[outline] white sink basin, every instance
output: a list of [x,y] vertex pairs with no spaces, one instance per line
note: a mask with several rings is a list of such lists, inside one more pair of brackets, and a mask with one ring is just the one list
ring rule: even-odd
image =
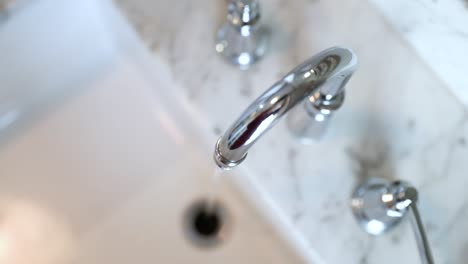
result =
[[217,193],[226,213],[219,243],[207,246],[195,239],[187,217],[189,208],[195,201],[207,197],[212,187],[213,162],[211,158],[215,137],[206,130],[203,120],[178,91],[167,69],[143,48],[129,27],[107,1],[62,1],[44,0],[32,3],[2,25],[0,29],[0,82],[4,85],[0,94],[0,208],[0,263],[16,264],[99,263],[323,263],[313,250],[309,248],[263,192],[245,171],[237,170],[221,179]]

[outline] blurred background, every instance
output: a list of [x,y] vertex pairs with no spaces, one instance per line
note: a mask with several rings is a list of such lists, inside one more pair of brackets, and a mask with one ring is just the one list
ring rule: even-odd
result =
[[[381,236],[370,236],[359,227],[350,206],[352,192],[367,178],[409,181],[419,192],[418,206],[436,263],[466,263],[468,244],[467,148],[468,126],[468,80],[465,75],[468,58],[468,2],[464,0],[441,1],[327,0],[277,0],[243,1],[258,4],[258,14],[236,17],[231,1],[95,0],[71,1],[47,0],[0,0],[0,263],[135,263],[420,263],[418,249],[410,221],[403,219],[402,224]],[[297,65],[323,50],[335,46],[351,48],[358,58],[357,70],[347,84],[344,105],[333,114],[322,137],[305,145],[292,136],[285,121],[281,121],[254,146],[242,166],[216,179],[212,157],[216,141],[254,100]],[[196,211],[213,196],[219,210],[215,219]],[[242,48],[247,48],[248,65],[240,65],[247,57],[226,57]],[[247,31],[229,31],[237,22]]]

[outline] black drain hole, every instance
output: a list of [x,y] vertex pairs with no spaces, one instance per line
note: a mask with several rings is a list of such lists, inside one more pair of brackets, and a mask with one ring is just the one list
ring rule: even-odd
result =
[[217,235],[221,228],[222,222],[221,217],[215,208],[210,210],[211,209],[204,207],[206,208],[200,208],[199,212],[195,212],[193,223],[193,228],[196,233],[203,237],[209,238]]
[[228,221],[226,212],[223,206],[217,202],[209,202],[206,200],[199,200],[190,206],[185,217],[185,226],[189,240],[198,246],[206,247],[218,245],[225,240],[228,229]]

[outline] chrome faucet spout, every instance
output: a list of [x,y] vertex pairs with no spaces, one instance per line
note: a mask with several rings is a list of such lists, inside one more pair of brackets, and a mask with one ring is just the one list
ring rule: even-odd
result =
[[234,124],[220,137],[215,146],[214,157],[216,164],[223,169],[230,169],[238,165],[246,158],[247,152],[260,137],[280,120],[282,116],[301,102],[304,102],[304,111],[317,110],[324,113],[328,113],[340,107],[344,98],[344,87],[354,72],[357,65],[357,59],[354,53],[349,49],[337,47],[333,47],[323,51],[302,63],[287,74],[258,98],[245,110]]

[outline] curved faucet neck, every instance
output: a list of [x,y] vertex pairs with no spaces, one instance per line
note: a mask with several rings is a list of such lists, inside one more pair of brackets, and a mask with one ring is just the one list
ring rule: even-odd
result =
[[306,106],[328,111],[334,110],[341,105],[344,93],[344,87],[354,72],[357,65],[357,59],[354,53],[349,49],[334,47],[321,52],[299,65],[277,82],[258,98],[245,110],[234,124],[220,138],[216,144],[214,158],[217,165],[223,169],[230,169],[240,164],[245,158],[249,149],[261,136],[278,122],[282,116],[301,102],[305,101]]

